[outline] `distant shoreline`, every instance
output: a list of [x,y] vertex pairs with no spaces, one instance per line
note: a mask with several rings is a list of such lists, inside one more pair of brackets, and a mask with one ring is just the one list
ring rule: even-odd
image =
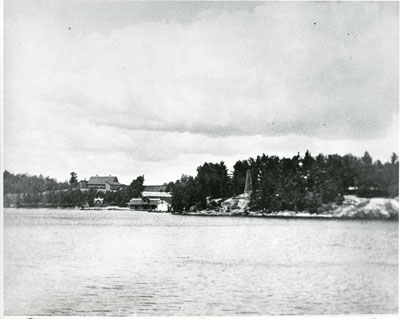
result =
[[242,215],[237,215],[215,214],[193,213],[184,212],[182,213],[171,212],[171,214],[176,215],[185,216],[208,217],[234,217],[257,218],[267,218],[290,219],[301,219],[332,220],[379,220],[394,221],[398,222],[400,220],[397,218],[389,218],[367,217],[340,217],[329,215],[310,215],[308,216],[300,214],[288,215],[268,214],[260,215],[256,214]]
[[282,212],[263,214],[255,212],[249,212],[246,214],[208,213],[200,212],[168,212],[146,211],[137,211],[122,207],[118,209],[114,208],[92,208],[88,209],[72,208],[54,208],[44,207],[40,208],[28,207],[7,207],[3,210],[21,210],[25,209],[30,210],[62,210],[85,211],[110,211],[108,212],[128,211],[134,214],[137,213],[162,214],[168,214],[178,216],[210,217],[231,217],[240,218],[238,217],[247,218],[268,218],[287,219],[330,220],[374,220],[393,221],[398,222],[399,220],[398,216],[389,218],[365,216],[366,217],[354,216],[351,217],[347,216],[336,216],[328,214],[322,214],[296,213],[292,212],[285,214]]

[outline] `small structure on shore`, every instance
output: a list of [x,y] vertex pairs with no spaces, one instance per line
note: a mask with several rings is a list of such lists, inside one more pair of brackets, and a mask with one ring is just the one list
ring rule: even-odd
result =
[[128,206],[133,210],[156,211],[165,212],[169,211],[172,199],[171,193],[166,191],[166,185],[151,185],[149,186],[145,186],[140,198],[133,198],[128,202]]
[[129,208],[133,210],[146,211],[154,211],[167,212],[169,209],[169,204],[165,200],[158,198],[153,198],[143,197],[141,198],[132,198],[128,203]]
[[144,189],[142,193],[142,197],[146,197],[152,199],[160,199],[165,201],[171,205],[172,195],[169,191],[168,193],[166,185],[146,185],[148,186],[144,186]]
[[104,199],[99,197],[98,197],[94,199],[94,207],[102,207],[103,205],[103,203]]

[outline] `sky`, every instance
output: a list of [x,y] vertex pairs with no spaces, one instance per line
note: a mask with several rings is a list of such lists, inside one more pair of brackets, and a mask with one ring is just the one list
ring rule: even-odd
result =
[[145,175],[145,184],[158,184],[179,179],[182,174],[195,175],[197,167],[206,162],[225,162],[230,170],[236,161],[264,154],[290,157],[308,150],[313,154],[353,154],[360,157],[367,150],[375,160],[388,161],[393,152],[399,152],[399,8],[396,2],[158,2],[88,1],[13,1],[5,1],[4,27],[4,168],[14,173],[44,174],[64,182],[73,170],[82,179],[95,175],[116,175],[122,183],[129,183],[139,175]]

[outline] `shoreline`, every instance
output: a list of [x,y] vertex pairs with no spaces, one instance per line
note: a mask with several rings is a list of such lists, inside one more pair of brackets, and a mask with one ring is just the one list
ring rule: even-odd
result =
[[[312,213],[305,210],[301,211],[293,211],[285,210],[272,212],[254,211],[249,210],[248,206],[249,204],[248,200],[242,199],[231,199],[229,203],[220,204],[218,208],[202,210],[188,211],[171,211],[167,212],[155,211],[140,211],[155,214],[163,214],[168,213],[174,215],[209,217],[243,217],[266,218],[306,219],[349,220],[382,220],[399,221],[399,205],[398,198],[361,198],[354,196],[346,195],[342,204],[331,203],[322,205],[317,211]],[[3,207],[3,209],[26,209],[30,210],[34,209],[39,210],[47,209],[52,210],[69,210],[92,211],[110,211],[108,212],[128,211],[133,214],[139,211],[132,210],[128,207],[122,207],[111,205],[102,207]]]
[[232,217],[239,218],[237,217],[254,218],[267,218],[290,219],[304,219],[327,220],[372,220],[393,221],[397,222],[400,220],[397,218],[391,218],[357,217],[341,217],[330,215],[305,215],[299,214],[289,215],[267,214],[262,215],[256,214],[243,215],[235,214],[231,215],[225,214],[217,214],[195,213],[191,213],[185,212],[181,213],[177,212],[168,212],[174,215],[185,216],[208,217]]
[[269,212],[258,210],[249,210],[249,200],[244,198],[235,198],[229,199],[222,203],[219,208],[213,209],[199,210],[188,212],[177,212],[176,214],[195,216],[240,216],[266,218],[286,218],[331,219],[386,220],[399,220],[399,205],[398,198],[393,199],[389,198],[363,198],[352,195],[345,195],[342,203],[335,203],[323,204],[315,212],[310,212],[306,210],[296,211],[285,210]]
[[212,213],[190,212],[169,212],[147,211],[137,211],[128,209],[121,207],[120,209],[98,208],[83,209],[71,208],[25,208],[21,207],[17,208],[12,208],[8,207],[2,209],[29,209],[52,210],[56,209],[61,210],[88,211],[120,211],[136,213],[163,214],[168,214],[178,216],[210,217],[214,217],[255,218],[266,218],[289,219],[297,219],[330,220],[373,220],[392,221],[399,222],[399,218],[389,218],[365,216],[366,217],[354,216],[337,216],[326,214],[309,214],[305,213],[291,214],[266,214],[254,213],[250,212],[247,214],[228,214]]

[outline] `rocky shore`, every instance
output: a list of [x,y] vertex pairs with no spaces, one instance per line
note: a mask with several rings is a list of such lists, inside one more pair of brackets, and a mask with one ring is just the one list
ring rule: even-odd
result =
[[343,203],[339,205],[334,203],[321,206],[316,213],[287,211],[272,212],[252,211],[248,210],[249,199],[244,196],[235,197],[219,203],[218,207],[210,210],[175,213],[174,214],[198,216],[238,216],[284,218],[300,218],[353,219],[375,219],[398,220],[399,216],[399,199],[381,198],[361,198],[347,194],[344,198]]

